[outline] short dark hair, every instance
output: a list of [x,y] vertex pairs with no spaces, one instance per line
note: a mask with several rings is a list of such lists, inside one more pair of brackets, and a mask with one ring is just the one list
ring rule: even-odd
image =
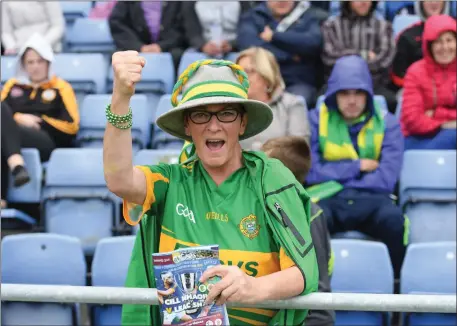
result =
[[311,165],[311,153],[309,145],[305,138],[296,136],[284,136],[282,137],[273,138],[269,140],[262,146],[261,150],[265,152],[269,157],[278,159],[291,171],[299,182],[303,184],[309,172]]

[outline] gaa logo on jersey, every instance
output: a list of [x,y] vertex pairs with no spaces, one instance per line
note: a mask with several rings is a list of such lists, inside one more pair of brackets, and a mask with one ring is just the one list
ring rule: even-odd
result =
[[251,214],[248,216],[243,218],[240,223],[239,226],[240,230],[244,236],[245,236],[252,240],[253,239],[258,236],[260,228],[260,226],[257,221],[257,217],[255,215]]
[[194,216],[193,211],[191,210],[186,206],[180,203],[178,203],[176,207],[176,211],[178,215],[183,216],[187,218],[192,222],[195,224],[196,224],[196,222]]

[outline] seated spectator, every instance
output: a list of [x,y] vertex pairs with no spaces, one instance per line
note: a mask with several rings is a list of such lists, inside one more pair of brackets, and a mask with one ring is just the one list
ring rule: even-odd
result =
[[257,47],[253,47],[241,52],[236,62],[244,69],[248,76],[250,84],[248,95],[249,99],[260,101],[268,104],[273,109],[273,121],[267,129],[259,134],[246,140],[240,142],[243,148],[247,150],[259,150],[263,143],[271,138],[290,135],[303,137],[309,142],[310,132],[306,105],[303,99],[296,95],[286,92],[284,82],[281,75],[278,64],[273,54],[267,50]]
[[319,71],[320,55],[322,48],[321,24],[328,16],[326,12],[318,8],[310,6],[309,1],[279,1],[270,0],[260,4],[242,16],[239,25],[237,43],[241,50],[254,46],[262,47],[272,52],[277,59],[288,91],[305,98],[308,107],[312,107],[315,101],[317,84]]
[[238,52],[236,41],[237,35],[237,28],[240,15],[253,7],[253,1],[187,1],[182,4],[184,32],[187,42],[192,49],[196,51],[202,52],[211,57],[222,57],[231,52]]
[[89,14],[89,18],[94,19],[109,19],[110,16],[113,9],[117,2],[117,0],[111,0],[109,1],[97,1],[95,5]]
[[416,62],[408,69],[405,78],[401,117],[402,130],[405,137],[405,149],[457,149],[456,140],[456,121],[457,117],[456,78],[457,69],[456,54],[456,22],[452,17],[445,15],[429,17],[425,24],[423,40],[423,48],[424,58]]
[[181,12],[181,2],[176,1],[118,1],[112,10],[109,20],[110,31],[115,44],[118,50],[133,50],[144,53],[153,53],[170,52],[173,57],[176,68],[185,47],[180,16]]
[[414,1],[415,14],[421,17],[421,21],[410,26],[400,33],[397,39],[396,53],[393,62],[391,76],[395,92],[404,87],[404,77],[408,68],[415,62],[423,58],[422,47],[422,37],[424,29],[424,25],[427,18],[436,15],[449,13],[449,1],[440,0],[438,1]]
[[311,136],[311,168],[306,180],[308,185],[315,185],[307,190],[311,198],[318,202],[328,219],[328,227],[331,234],[352,230],[357,230],[383,242],[388,246],[396,277],[399,273],[405,252],[405,228],[408,224],[400,209],[392,200],[391,196],[401,171],[403,156],[403,143],[399,123],[391,113],[382,113],[374,101],[372,83],[368,64],[360,56],[352,55],[340,58],[336,62],[328,82],[328,87],[324,104],[319,108],[310,112]]
[[[325,22],[322,29],[324,41],[324,49],[322,55],[322,59],[326,67],[326,74],[327,76],[338,58],[347,55],[360,55],[366,60],[371,73],[375,94],[384,96],[387,102],[389,111],[393,113],[396,109],[396,93],[387,88],[389,81],[389,70],[395,54],[395,43],[391,23],[385,20],[378,18],[375,13],[378,1],[341,1],[341,14],[330,18]],[[325,90],[320,91],[323,94]]]
[[60,52],[62,49],[62,42],[65,30],[65,23],[63,13],[59,1],[12,1],[8,2],[2,2],[2,32],[1,37],[6,55],[15,55],[28,39],[35,33],[41,34],[52,47],[55,52]]
[[[262,146],[262,149],[269,157],[278,159],[294,174],[297,180],[301,183],[305,180],[311,165],[311,161],[310,148],[306,140],[301,137],[291,136],[285,136],[271,139]],[[311,203],[311,234],[316,251],[317,260],[319,269],[319,275],[318,292],[331,292],[331,286],[330,281],[333,268],[332,263],[332,252],[329,232],[328,231],[326,218],[321,208],[317,204]],[[321,325],[330,326],[334,325],[335,315],[333,311],[327,310],[316,310],[307,316],[305,323],[306,326],[314,326]]]
[[50,45],[38,34],[34,34],[18,53],[17,70],[17,75],[5,83],[1,93],[1,132],[2,140],[1,152],[2,166],[1,175],[2,183],[2,199],[6,199],[6,191],[3,187],[8,185],[8,172],[12,171],[15,187],[28,182],[29,178],[24,166],[24,162],[20,154],[21,148],[38,148],[42,161],[47,161],[55,147],[67,147],[72,146],[73,141],[79,129],[79,115],[76,98],[72,88],[67,82],[52,74],[52,65],[54,54]]

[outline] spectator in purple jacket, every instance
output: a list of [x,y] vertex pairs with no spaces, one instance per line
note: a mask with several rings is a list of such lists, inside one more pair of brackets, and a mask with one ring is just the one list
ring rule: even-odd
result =
[[239,21],[237,42],[239,50],[244,50],[251,47],[263,47],[274,54],[280,66],[281,73],[284,79],[288,92],[305,97],[308,107],[313,107],[317,91],[317,84],[320,72],[322,44],[321,25],[328,15],[325,11],[310,5],[309,1],[278,1],[268,0],[242,15]]
[[374,103],[371,75],[366,61],[357,55],[350,55],[337,60],[330,76],[324,104],[310,112],[312,165],[306,181],[310,185],[309,192],[311,197],[318,202],[328,218],[328,226],[331,233],[356,230],[383,241],[389,249],[396,276],[399,274],[406,247],[405,230],[407,224],[401,210],[394,202],[391,197],[402,167],[403,149],[402,135],[399,123],[391,113],[383,113]]

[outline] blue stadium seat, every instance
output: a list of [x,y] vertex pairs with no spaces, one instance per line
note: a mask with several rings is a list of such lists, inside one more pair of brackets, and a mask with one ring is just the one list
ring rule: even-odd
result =
[[108,66],[102,54],[98,53],[85,53],[81,54],[63,53],[55,55],[55,61],[53,65],[53,69],[57,75],[71,84],[75,92],[75,93],[86,94],[101,94],[106,92],[106,86],[107,70]]
[[26,228],[27,229],[35,225],[36,225],[36,220],[25,213],[19,210],[15,209],[1,209],[0,211],[1,217],[1,221],[2,225],[1,226],[3,230],[22,229]]
[[[343,293],[377,293],[392,294],[394,283],[393,271],[387,247],[383,243],[363,240],[333,239],[331,245],[335,255],[334,269],[331,282],[332,291]],[[366,326],[373,325],[383,325],[384,321],[388,320],[388,314],[377,312],[343,311],[336,311],[336,325],[362,325]]]
[[16,73],[16,67],[17,57],[15,56],[6,56],[2,55],[1,58],[1,81],[2,85],[8,80],[14,77]]
[[75,21],[75,19],[82,17],[87,17],[89,14],[92,7],[92,2],[90,1],[60,1],[61,6],[66,22],[71,24],[71,23]]
[[[86,95],[80,108],[80,130],[77,136],[77,141],[81,147],[101,148],[103,145],[103,137],[107,122],[105,111],[107,105],[111,103],[111,94],[96,94],[94,95]],[[153,109],[148,104],[147,97],[143,94],[136,94],[131,98],[130,103],[133,113],[133,119],[132,134],[134,150],[136,151],[147,146],[150,139],[151,131],[151,124],[154,114]]]
[[93,254],[97,243],[100,239],[112,236],[112,228],[118,226],[120,218],[119,206],[121,200],[107,189],[103,169],[103,149],[83,148],[79,149],[57,149],[53,151],[47,168],[42,203],[43,211],[42,216],[45,223],[45,227],[48,232],[74,236],[78,237],[81,241],[86,254]]
[[386,17],[389,21],[393,21],[394,20],[396,15],[404,13],[412,14],[415,12],[414,7],[414,1],[386,1]]
[[[382,111],[383,112],[388,112],[388,109],[387,102],[384,96],[382,95],[376,95],[375,94],[374,99],[379,106]],[[318,97],[315,108],[317,108],[318,109],[324,101],[326,96],[322,95]]]
[[67,50],[71,52],[95,52],[110,53],[115,51],[115,46],[111,34],[107,20],[84,18],[77,18],[69,30],[66,36]]
[[181,57],[178,69],[178,78],[186,68],[191,64],[196,61],[209,58],[206,54],[202,52],[198,52],[190,50],[191,51],[185,51]]
[[457,194],[456,173],[455,169],[456,165],[456,150],[410,150],[405,152],[403,166],[400,178],[400,203],[405,213],[410,218],[410,242],[443,241],[456,241],[456,217],[457,207],[456,202]]
[[42,183],[43,177],[43,170],[42,165],[40,161],[40,157],[39,152],[36,148],[25,148],[20,151],[24,159],[26,167],[31,179],[29,183],[20,187],[13,187],[13,179],[11,175],[9,176],[8,202],[17,203],[39,203],[41,198]]
[[454,17],[455,19],[457,16],[457,1],[450,1],[450,15]]
[[[182,148],[184,142],[176,137],[169,134],[162,130],[155,123],[151,144],[152,144],[152,148],[157,149],[175,149]],[[155,121],[161,115],[165,113],[172,108],[171,100],[171,96],[172,95],[168,94],[161,96],[161,97],[158,103],[155,117]]]
[[[135,240],[135,236],[121,236],[119,237],[108,238],[100,240],[96,248],[92,264],[92,286],[119,287],[123,287],[126,279],[129,263]],[[104,326],[121,325],[121,305],[106,305],[102,306],[94,305],[92,309],[92,316],[93,320],[92,325]]]
[[[456,294],[456,242],[436,242],[434,243],[429,243],[411,244],[408,248],[402,268],[401,275],[401,294]],[[405,314],[405,326],[444,326],[457,324],[456,314],[422,313],[414,313],[412,314]]]
[[417,15],[402,14],[394,17],[392,25],[393,29],[393,34],[395,38],[405,29],[411,25],[419,21],[421,21],[420,17]]
[[140,150],[134,157],[134,165],[158,165],[159,163],[174,164],[179,163],[179,156],[181,152],[180,148],[175,150]]
[[[52,234],[21,234],[3,237],[1,250],[2,256],[2,283],[27,284],[61,285],[86,286],[86,265],[80,242],[77,238]],[[2,325],[8,326],[27,325],[78,325],[77,306],[72,304],[9,302],[2,301],[2,312],[1,317]]]

